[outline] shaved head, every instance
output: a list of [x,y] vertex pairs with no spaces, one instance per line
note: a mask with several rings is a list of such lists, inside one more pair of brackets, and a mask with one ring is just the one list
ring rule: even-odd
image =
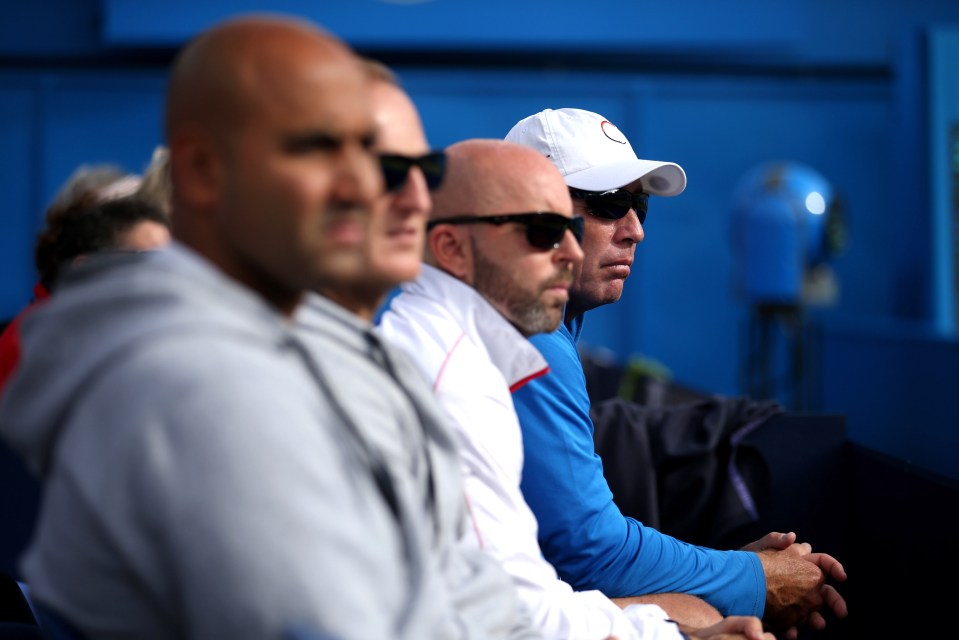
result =
[[226,20],[189,42],[175,61],[169,84],[165,121],[172,190],[172,219],[175,238],[204,255],[229,275],[260,293],[287,313],[291,313],[304,290],[356,276],[365,268],[364,252],[371,208],[382,189],[382,179],[372,151],[376,131],[365,72],[357,55],[336,37],[308,21],[272,15],[252,15]]
[[544,199],[537,208],[572,215],[572,206],[563,177],[549,160],[530,147],[495,139],[471,139],[453,144],[446,149],[448,161],[446,178],[438,190],[433,193],[432,219],[466,214],[487,215],[516,211],[517,199],[524,202],[528,193],[539,193]]
[[[167,137],[172,137],[180,126],[198,122],[211,129],[225,129],[237,123],[235,119],[251,115],[257,108],[254,90],[269,90],[271,85],[283,81],[276,74],[276,69],[288,66],[299,52],[314,55],[318,49],[324,49],[331,59],[338,57],[355,64],[353,53],[334,36],[311,23],[293,18],[267,15],[251,15],[228,20],[198,36],[185,46],[175,62],[168,87],[165,124]],[[274,96],[262,95],[263,102],[267,102]]]
[[[494,139],[470,139],[447,147],[447,173],[441,186],[434,194],[431,221],[437,224],[429,231],[426,261],[472,286],[525,336],[554,330],[560,322],[574,268],[582,259],[582,253],[572,232],[567,228],[553,246],[545,247],[530,240],[530,229],[548,220],[572,218],[572,202],[563,177],[553,163],[531,147]],[[458,219],[490,216],[499,218],[475,223]]]

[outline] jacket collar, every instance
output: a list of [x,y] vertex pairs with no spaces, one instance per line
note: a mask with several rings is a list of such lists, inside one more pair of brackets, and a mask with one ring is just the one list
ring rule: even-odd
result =
[[549,370],[547,362],[535,347],[494,307],[472,287],[443,271],[424,263],[419,279],[403,285],[404,291],[438,301],[473,341],[485,348],[491,362],[502,374],[508,383],[512,392],[531,380],[546,374]]

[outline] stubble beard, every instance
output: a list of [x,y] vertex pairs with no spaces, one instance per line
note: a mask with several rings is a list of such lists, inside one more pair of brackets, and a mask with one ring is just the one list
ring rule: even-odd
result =
[[569,279],[562,276],[553,278],[537,287],[536,295],[531,294],[504,270],[486,259],[474,242],[474,288],[496,307],[507,309],[507,319],[526,337],[540,333],[551,332],[557,328],[562,318],[562,307],[554,308],[545,304],[541,297],[544,291],[559,282],[565,282]]

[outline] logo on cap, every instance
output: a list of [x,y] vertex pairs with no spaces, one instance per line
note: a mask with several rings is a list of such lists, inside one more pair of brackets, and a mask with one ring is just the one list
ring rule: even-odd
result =
[[603,120],[601,123],[601,129],[605,136],[612,141],[622,144],[628,144],[625,138],[618,128],[608,120]]

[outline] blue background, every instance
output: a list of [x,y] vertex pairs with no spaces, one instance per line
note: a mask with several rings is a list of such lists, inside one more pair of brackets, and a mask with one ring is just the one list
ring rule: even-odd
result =
[[812,400],[797,408],[846,413],[850,440],[959,479],[959,410],[950,397],[959,390],[959,360],[952,269],[948,154],[944,152],[944,128],[959,119],[959,3],[952,0],[917,0],[868,3],[857,0],[809,0],[788,2],[686,0],[683,4],[628,1],[377,0],[244,2],[167,0],[44,0],[0,5],[0,198],[5,203],[0,241],[0,317],[10,317],[29,300],[34,279],[31,250],[46,204],[72,171],[82,163],[111,162],[141,172],[161,137],[162,98],[168,65],[175,48],[199,30],[236,11],[267,9],[312,17],[358,49],[393,66],[420,108],[432,143],[439,147],[467,137],[502,137],[517,120],[543,108],[578,107],[599,112],[621,127],[641,157],[679,162],[686,170],[690,185],[679,198],[653,198],[643,246],[621,303],[592,313],[585,336],[587,346],[604,349],[621,364],[636,354],[660,361],[681,384],[708,392],[741,394],[752,305],[737,295],[729,209],[736,180],[759,163],[784,159],[808,164],[826,176],[845,201],[849,243],[833,264],[841,289],[836,306],[808,311],[808,323],[817,339],[808,341],[806,380]]

